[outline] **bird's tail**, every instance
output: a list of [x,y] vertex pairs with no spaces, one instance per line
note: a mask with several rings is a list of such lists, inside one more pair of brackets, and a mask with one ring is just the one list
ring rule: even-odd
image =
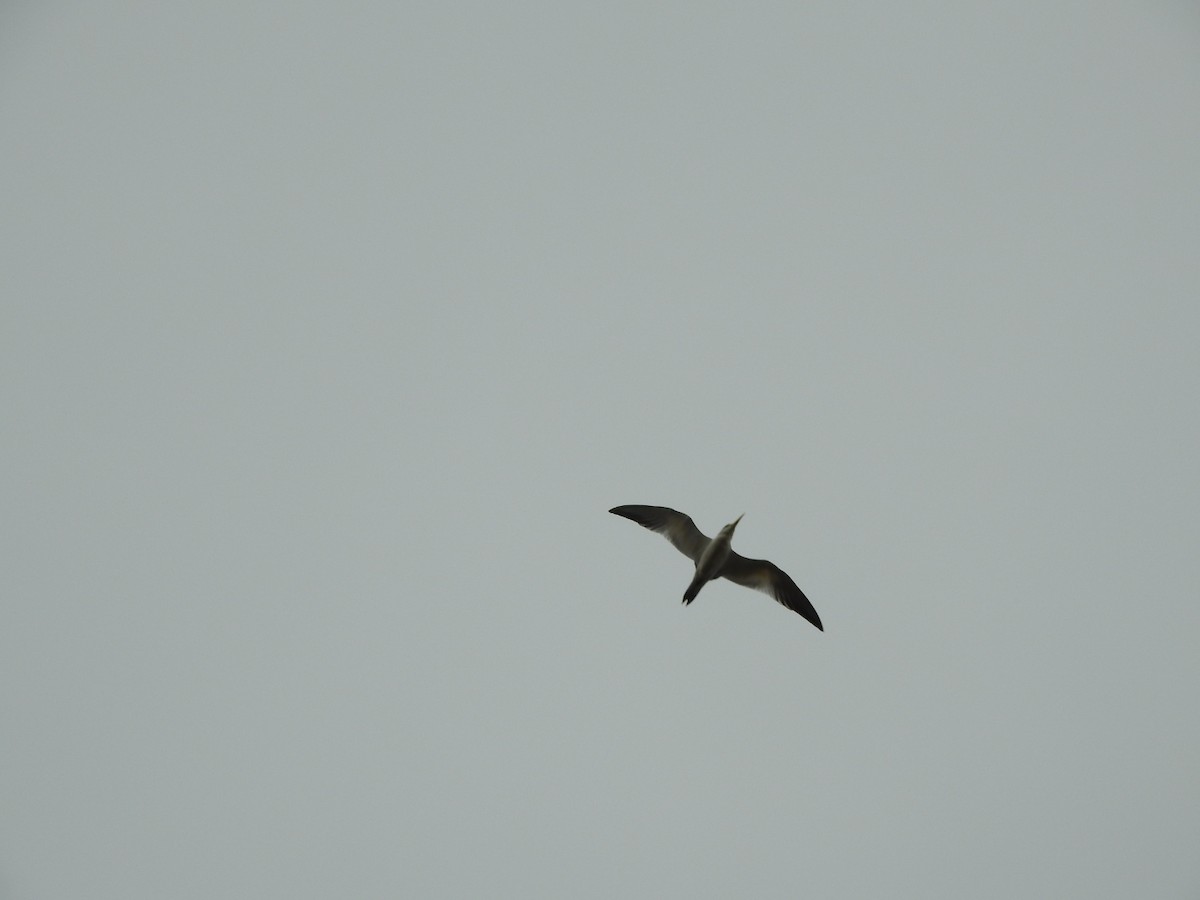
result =
[[682,601],[683,605],[689,605],[696,597],[708,579],[697,573],[688,587],[683,596]]

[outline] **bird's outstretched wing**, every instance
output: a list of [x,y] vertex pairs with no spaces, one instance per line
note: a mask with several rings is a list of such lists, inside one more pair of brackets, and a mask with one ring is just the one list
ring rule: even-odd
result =
[[636,505],[623,505],[611,509],[610,513],[627,518],[665,537],[681,552],[696,562],[710,541],[695,525],[691,517],[670,508],[656,506]]
[[823,625],[814,607],[794,581],[779,567],[765,560],[749,559],[731,551],[719,575],[738,584],[766,593],[787,608],[799,614],[823,632]]

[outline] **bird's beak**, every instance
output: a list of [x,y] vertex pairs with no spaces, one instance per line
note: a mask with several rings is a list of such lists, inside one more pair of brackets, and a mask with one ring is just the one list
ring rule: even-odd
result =
[[744,513],[737,517],[732,524],[733,527],[736,527],[739,522],[744,515]]

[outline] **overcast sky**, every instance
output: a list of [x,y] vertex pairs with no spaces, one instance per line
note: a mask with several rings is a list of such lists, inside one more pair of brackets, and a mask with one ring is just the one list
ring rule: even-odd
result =
[[[0,900],[355,897],[1195,898],[1200,892],[1200,15],[1191,3],[218,3],[7,3],[0,15],[0,525]],[[743,512],[734,547],[781,564],[815,603],[825,633],[761,595],[721,581],[681,607],[692,566],[667,543],[606,510],[627,502],[676,506],[710,534]]]

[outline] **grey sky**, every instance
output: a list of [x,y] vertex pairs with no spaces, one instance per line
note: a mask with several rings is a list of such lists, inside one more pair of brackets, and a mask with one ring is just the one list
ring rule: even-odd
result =
[[[3,622],[0,628],[0,899],[280,897],[1195,897],[1200,889],[1200,553],[1200,303],[1200,16],[1186,4],[295,4],[9,4],[0,15],[0,149]],[[758,594],[717,582],[684,610],[689,563],[664,542],[605,511],[620,502],[675,505],[710,533],[745,511],[733,546],[787,569],[820,610],[825,634]]]

